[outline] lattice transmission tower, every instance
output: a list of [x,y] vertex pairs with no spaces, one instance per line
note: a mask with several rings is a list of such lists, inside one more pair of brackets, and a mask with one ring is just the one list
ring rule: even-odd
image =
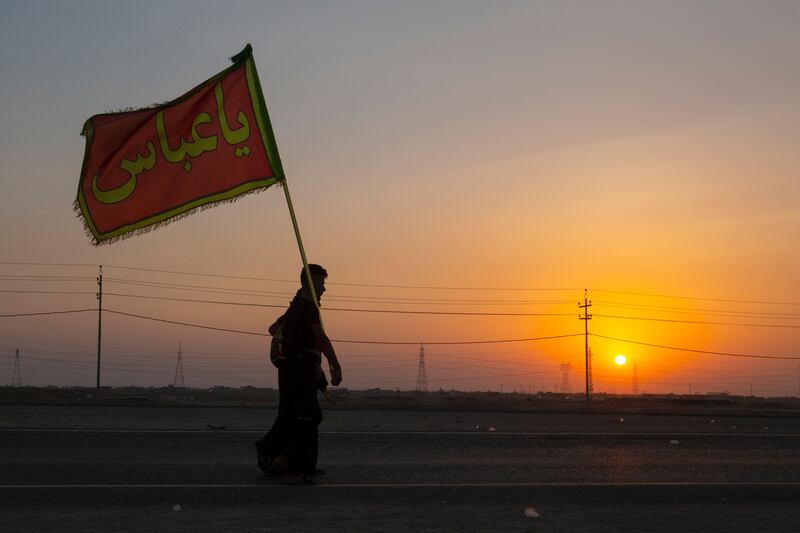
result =
[[424,346],[425,345],[421,344],[419,354],[419,362],[417,378],[416,383],[416,391],[424,392],[428,392],[428,385],[425,364],[425,355]]
[[22,387],[21,372],[21,366],[19,352],[19,348],[17,348],[16,353],[12,375],[11,382],[11,387]]
[[569,374],[573,368],[570,363],[561,363],[560,367],[562,374],[561,393],[570,393],[571,391],[569,379]]
[[173,385],[175,387],[185,388],[184,376],[182,362],[182,354],[181,343],[179,342],[176,367],[174,376]]

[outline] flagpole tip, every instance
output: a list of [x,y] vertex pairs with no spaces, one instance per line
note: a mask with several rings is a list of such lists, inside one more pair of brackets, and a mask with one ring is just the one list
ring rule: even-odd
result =
[[247,43],[244,49],[237,54],[231,57],[230,59],[233,63],[237,63],[245,60],[252,55],[252,47],[250,43]]

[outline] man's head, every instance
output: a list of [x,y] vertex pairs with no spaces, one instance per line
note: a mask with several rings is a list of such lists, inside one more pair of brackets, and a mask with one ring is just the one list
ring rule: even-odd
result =
[[[325,291],[324,282],[328,275],[327,271],[319,264],[310,264],[308,265],[314,285],[314,289],[318,299],[320,298]],[[308,287],[307,277],[305,268],[302,268],[300,274],[301,285],[304,289]]]

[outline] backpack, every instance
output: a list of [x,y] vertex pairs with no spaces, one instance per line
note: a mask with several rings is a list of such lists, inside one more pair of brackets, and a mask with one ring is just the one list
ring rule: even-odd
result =
[[283,329],[286,313],[283,314],[269,327],[269,331],[272,336],[272,339],[270,344],[269,357],[270,361],[275,367],[279,367],[279,364],[286,359],[283,348]]

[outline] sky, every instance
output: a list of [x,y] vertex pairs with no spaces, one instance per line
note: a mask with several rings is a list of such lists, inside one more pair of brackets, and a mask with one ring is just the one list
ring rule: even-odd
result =
[[[794,1],[542,2],[403,1],[261,2],[229,1],[49,2],[0,0],[0,217],[0,385],[11,379],[16,348],[20,349],[23,385],[95,385],[98,312],[9,317],[4,315],[97,309],[97,265],[104,265],[103,307],[109,311],[262,334],[297,290],[301,262],[283,191],[277,186],[114,244],[94,248],[72,210],[84,149],[83,122],[94,114],[171,100],[228,66],[231,56],[251,43],[307,254],[330,272],[322,319],[343,364],[344,387],[412,390],[416,386],[421,342],[431,390],[581,391],[585,385],[585,332],[578,305],[588,288],[593,386],[599,392],[699,393],[713,391],[770,396],[800,395],[800,136],[799,3]],[[102,314],[103,385],[161,385],[173,383],[179,343],[187,386],[276,386],[276,370],[266,362],[267,337],[203,329],[106,312]],[[436,344],[520,339],[538,340],[476,344]],[[612,361],[621,353],[629,359],[622,367]]]

